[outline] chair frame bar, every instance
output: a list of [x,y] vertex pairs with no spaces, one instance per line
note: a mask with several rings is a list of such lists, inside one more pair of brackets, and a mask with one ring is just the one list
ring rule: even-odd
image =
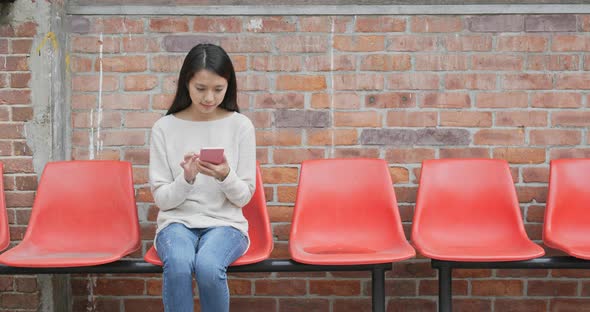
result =
[[590,261],[569,256],[555,256],[553,257],[542,257],[529,260],[519,261],[483,262],[470,262],[448,261],[432,259],[431,262],[432,268],[437,269],[439,273],[439,299],[438,312],[452,312],[452,270],[455,269],[590,269]]
[[[228,266],[228,272],[240,273],[245,272],[293,272],[346,271],[371,271],[372,275],[372,312],[385,312],[385,271],[392,269],[392,263],[355,265],[311,265],[296,262],[290,259],[268,259],[252,264],[237,266]],[[78,267],[48,268],[31,268],[6,266],[0,265],[0,275],[44,274],[96,273],[101,274],[114,273],[162,273],[162,267],[148,263],[142,260],[121,260],[101,265]]]

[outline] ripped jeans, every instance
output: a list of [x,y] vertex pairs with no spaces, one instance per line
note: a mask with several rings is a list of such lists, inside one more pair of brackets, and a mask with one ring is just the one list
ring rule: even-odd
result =
[[194,273],[199,293],[199,300],[202,312],[229,312],[229,292],[226,273],[226,268],[245,252],[248,242],[243,233],[236,229],[228,226],[197,229],[191,229],[179,223],[172,223],[159,232],[156,241],[157,252],[163,263],[163,284],[162,295],[165,312],[193,312],[194,303],[193,296],[192,277]]

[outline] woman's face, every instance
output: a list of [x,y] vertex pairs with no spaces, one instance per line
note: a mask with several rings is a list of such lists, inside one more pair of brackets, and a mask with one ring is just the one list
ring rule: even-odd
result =
[[205,114],[209,114],[215,112],[217,107],[220,105],[224,98],[228,84],[226,79],[211,71],[203,69],[195,73],[194,75],[188,84],[189,94],[192,102],[192,106],[197,109],[198,112]]

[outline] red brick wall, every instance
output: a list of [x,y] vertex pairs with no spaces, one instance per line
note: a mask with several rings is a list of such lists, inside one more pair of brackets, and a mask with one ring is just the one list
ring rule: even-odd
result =
[[[3,177],[11,240],[21,240],[24,235],[37,185],[37,177],[33,167],[31,150],[27,144],[24,131],[25,123],[32,119],[33,113],[30,84],[31,76],[31,70],[29,66],[29,57],[34,36],[37,32],[37,25],[31,22],[0,25],[0,160],[4,165],[4,173]],[[22,311],[36,311],[40,303],[40,297],[35,276],[10,276],[0,275],[0,311],[13,311],[18,308]]]
[[[540,242],[549,160],[566,157],[590,157],[590,116],[588,92],[590,81],[590,16],[563,15],[557,16],[483,16],[192,17],[139,17],[77,16],[72,18],[71,59],[72,159],[88,159],[93,149],[96,157],[133,161],[144,253],[154,236],[156,212],[147,182],[149,128],[168,106],[175,90],[175,81],[185,52],[197,42],[206,41],[220,44],[232,55],[239,78],[239,104],[257,127],[258,159],[263,165],[263,175],[276,242],[273,257],[288,257],[287,242],[300,161],[307,159],[329,157],[380,157],[389,161],[405,229],[410,228],[421,160],[432,158],[463,157],[494,157],[510,161],[529,236]],[[454,284],[456,311],[590,311],[590,285],[588,272],[560,270],[458,270]],[[369,311],[370,302],[370,282],[368,274],[322,273],[284,274],[232,274],[230,281],[234,311]],[[99,276],[91,298],[99,311],[161,311],[161,281],[158,275]],[[388,311],[434,311],[436,306],[436,272],[431,270],[427,259],[421,259],[397,263],[387,277]],[[88,304],[87,278],[83,276],[72,280],[76,311],[83,311]],[[103,37],[102,123],[97,126],[100,33]],[[31,204],[28,194],[9,198],[10,205]]]

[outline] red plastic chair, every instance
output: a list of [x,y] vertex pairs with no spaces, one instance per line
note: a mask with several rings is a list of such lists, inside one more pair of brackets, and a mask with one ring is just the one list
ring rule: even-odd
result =
[[590,159],[561,159],[551,161],[550,172],[549,192],[546,206],[543,237],[545,244],[550,247],[561,250],[574,257],[590,260]]
[[[248,232],[250,240],[250,246],[246,253],[235,261],[231,266],[237,266],[250,264],[262,261],[268,259],[273,249],[273,240],[271,227],[266,205],[266,201],[263,183],[258,161],[257,163],[256,182],[256,189],[250,202],[242,209],[243,213],[249,224]],[[162,262],[159,257],[153,245],[148,251],[144,257],[146,262],[161,266]]]
[[115,261],[138,249],[140,245],[139,229],[132,177],[132,168],[130,163],[117,161],[65,161],[46,164],[38,188],[29,223],[24,239],[16,246],[0,255],[0,263],[8,266],[21,267],[69,267],[97,265]]
[[289,243],[291,258],[298,262],[317,265],[352,265],[389,263],[414,257],[415,252],[406,239],[403,231],[391,178],[387,163],[380,159],[324,159],[303,161],[301,171]]
[[10,242],[10,238],[8,221],[5,200],[4,192],[3,177],[2,179],[3,173],[3,163],[0,162],[0,252],[7,248]]
[[428,160],[423,162],[412,231],[412,240],[417,250],[426,257],[440,260],[477,262],[526,260],[543,256],[545,251],[529,239],[525,231],[517,197],[508,164],[505,160],[481,159],[446,159],[442,160]]

